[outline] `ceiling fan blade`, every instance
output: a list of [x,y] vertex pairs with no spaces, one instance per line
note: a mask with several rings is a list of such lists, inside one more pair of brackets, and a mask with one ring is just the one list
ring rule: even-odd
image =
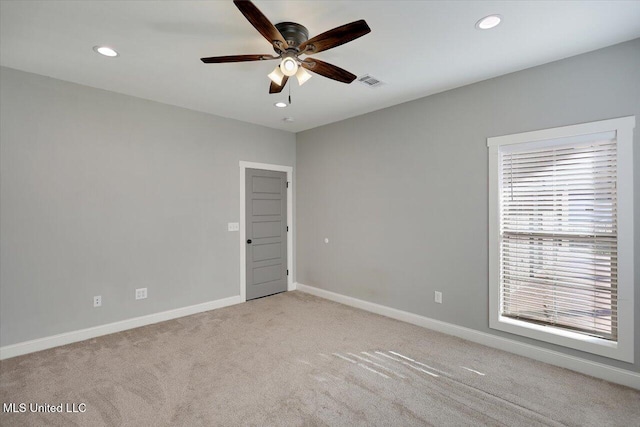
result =
[[276,28],[256,6],[250,0],[234,0],[234,3],[245,17],[269,43],[275,45],[282,50],[286,50],[288,45],[281,33]]
[[278,59],[278,56],[253,54],[255,55],[241,55],[221,56],[215,57],[201,58],[201,61],[205,63],[224,63],[241,62],[254,61],[265,60]]
[[281,85],[278,85],[272,81],[269,88],[269,93],[271,94],[276,93],[280,93],[283,89],[285,86],[287,82],[289,77],[285,75],[283,78],[282,83]]
[[299,47],[300,51],[308,55],[314,54],[344,44],[367,34],[372,31],[364,20],[359,20],[333,29],[312,38],[303,43]]
[[305,69],[334,80],[345,83],[350,83],[357,78],[355,75],[341,68],[323,61],[318,60],[314,58],[315,59],[306,59],[301,64]]

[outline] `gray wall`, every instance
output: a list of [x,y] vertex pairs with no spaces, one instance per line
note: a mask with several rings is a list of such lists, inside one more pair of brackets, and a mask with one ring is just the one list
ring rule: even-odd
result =
[[[640,291],[636,290],[636,364],[632,365],[490,330],[488,325],[488,154],[485,138],[495,136],[631,115],[636,115],[640,128],[640,39],[626,43],[460,88],[297,134],[297,281],[305,284],[496,335],[503,336],[634,371],[640,371]],[[635,129],[636,285],[640,276],[640,197],[640,129]],[[443,291],[443,305],[434,304],[434,290]],[[392,84],[375,90],[394,90]]]
[[[239,233],[226,231],[227,222],[239,222],[239,160],[288,165],[295,165],[295,135],[14,70],[0,68],[0,244],[0,346],[223,298],[239,294]],[[134,301],[134,288],[148,287],[148,300]],[[103,307],[93,309],[92,296],[103,296]]]

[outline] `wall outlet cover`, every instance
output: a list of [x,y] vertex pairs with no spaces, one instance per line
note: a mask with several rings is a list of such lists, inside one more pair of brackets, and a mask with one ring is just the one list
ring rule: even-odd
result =
[[142,299],[146,299],[147,297],[147,288],[139,288],[135,290],[135,299],[137,300]]
[[434,296],[434,301],[437,303],[442,304],[442,292],[438,291],[435,291]]
[[93,299],[93,306],[96,307],[100,307],[102,303],[101,296],[94,296]]

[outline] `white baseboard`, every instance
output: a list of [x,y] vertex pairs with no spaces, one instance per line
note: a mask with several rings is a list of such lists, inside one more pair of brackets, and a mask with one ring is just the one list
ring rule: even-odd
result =
[[484,345],[575,371],[598,378],[630,387],[640,390],[640,374],[630,371],[614,367],[531,345],[493,335],[415,314],[328,291],[299,283],[295,283],[297,290],[360,309],[461,338]]
[[198,313],[215,309],[229,306],[244,302],[239,295],[190,306],[147,315],[98,326],[69,332],[1,347],[0,348],[0,360],[77,342],[122,331],[165,321]]

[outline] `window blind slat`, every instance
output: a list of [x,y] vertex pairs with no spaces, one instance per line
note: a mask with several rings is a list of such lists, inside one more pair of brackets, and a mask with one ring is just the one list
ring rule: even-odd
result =
[[547,273],[541,268],[533,269],[528,266],[520,264],[513,265],[505,263],[509,268],[510,274],[504,277],[517,279],[519,277],[536,277],[548,280],[561,281],[565,284],[571,283],[581,285],[591,286],[595,287],[600,286],[608,287],[609,280],[611,275],[611,271],[606,271],[600,270],[598,273],[594,272],[579,271],[574,269],[570,270],[554,268],[552,273]]
[[[602,321],[603,324],[610,324],[613,322],[617,322],[617,318],[611,318],[610,308],[611,298],[607,301],[603,298],[600,303],[591,305],[584,301],[577,302],[574,304],[564,304],[558,305],[555,300],[556,295],[552,293],[548,293],[545,299],[531,298],[531,295],[523,292],[512,298],[507,297],[507,301],[513,306],[519,307],[536,308],[544,312],[546,309],[550,308],[559,313],[574,313],[578,311],[586,313],[602,313],[606,312],[607,318]],[[585,309],[585,305],[592,309]]]
[[605,140],[595,141],[587,145],[578,145],[571,147],[565,148],[567,149],[550,147],[547,149],[543,149],[524,151],[513,151],[509,152],[505,151],[503,155],[508,158],[520,159],[543,158],[561,158],[565,156],[578,157],[587,153],[596,153],[617,152],[615,138],[608,141]]
[[[567,291],[568,292],[563,292],[556,289],[549,289],[544,293],[540,293],[536,287],[528,287],[517,285],[509,291],[519,293],[515,296],[507,295],[504,299],[510,299],[516,302],[531,301],[535,302],[544,301],[548,294],[552,293],[555,298],[562,302],[564,307],[574,307],[578,308],[583,306],[584,301],[579,299],[573,299],[573,292]],[[593,306],[605,306],[609,308],[610,301],[614,294],[602,292],[598,294],[590,295],[588,299],[593,302]]]

